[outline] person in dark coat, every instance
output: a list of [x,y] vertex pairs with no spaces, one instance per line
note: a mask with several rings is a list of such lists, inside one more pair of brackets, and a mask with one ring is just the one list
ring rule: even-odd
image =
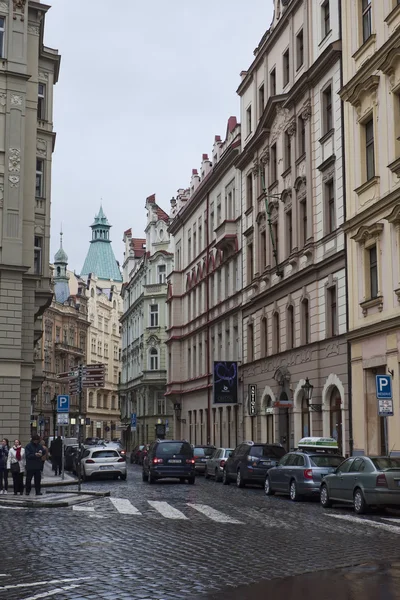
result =
[[32,478],[34,479],[34,483],[36,495],[41,495],[41,478],[43,449],[40,443],[40,437],[37,435],[33,435],[31,441],[25,448],[26,470],[26,480],[25,491],[26,495],[30,495],[32,483]]
[[0,494],[7,494],[8,488],[8,477],[7,462],[9,450],[8,445],[8,440],[3,439],[0,445]]
[[51,458],[54,472],[56,476],[61,474],[62,466],[62,441],[61,436],[59,436],[51,442],[50,449]]

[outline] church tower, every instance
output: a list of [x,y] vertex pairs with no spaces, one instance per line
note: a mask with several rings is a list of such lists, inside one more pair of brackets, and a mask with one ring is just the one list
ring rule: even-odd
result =
[[69,278],[67,273],[68,257],[63,248],[62,241],[63,232],[60,232],[60,248],[54,257],[54,286],[55,300],[62,304],[67,301],[70,295],[69,284]]
[[100,280],[122,282],[122,276],[111,245],[110,234],[111,225],[105,215],[101,206],[99,212],[95,218],[91,226],[92,232],[92,236],[88,253],[85,260],[80,276],[85,278],[90,274],[94,275]]

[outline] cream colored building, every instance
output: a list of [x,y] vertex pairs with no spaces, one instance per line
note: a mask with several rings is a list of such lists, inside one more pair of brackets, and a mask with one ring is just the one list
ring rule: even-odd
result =
[[[307,435],[336,437],[343,453],[350,450],[347,376],[345,238],[342,228],[344,217],[344,184],[340,88],[341,84],[340,13],[338,0],[275,0],[273,22],[257,46],[252,64],[243,74],[238,91],[241,101],[242,141],[240,158],[235,162],[241,172],[243,251],[243,344],[242,369],[245,439],[282,443],[288,450],[297,446],[299,439]],[[249,408],[248,390],[257,385],[255,407]],[[306,377],[313,386],[313,396],[309,402],[305,391]]]
[[34,355],[34,345],[42,337],[42,314],[51,303],[49,255],[52,156],[55,140],[53,129],[53,87],[58,79],[60,60],[58,52],[44,45],[45,16],[50,6],[29,0],[0,1],[0,262],[0,434],[11,439],[18,436],[25,443],[30,435],[30,422],[31,408],[43,380],[40,351]]
[[168,354],[168,378],[166,395],[174,403],[176,437],[188,439],[193,444],[212,443],[216,445],[235,446],[243,437],[242,416],[237,402],[214,403],[213,380],[214,362],[241,362],[241,318],[242,280],[240,174],[234,165],[240,151],[241,128],[235,117],[229,117],[225,138],[215,136],[211,159],[207,154],[203,155],[200,172],[193,170],[189,190],[179,190],[177,199],[172,201],[170,232],[174,240],[175,254],[174,270],[169,277],[168,303],[169,307]]
[[[393,452],[400,456],[400,389],[399,385],[400,337],[400,116],[400,4],[394,0],[342,2],[343,18],[343,85],[341,96],[344,101],[344,130],[347,160],[346,169],[346,230],[348,249],[347,254],[349,278],[349,338],[351,346],[354,454]],[[376,396],[375,375],[393,373],[394,416],[387,417],[387,432],[384,418],[378,416],[378,404]]]

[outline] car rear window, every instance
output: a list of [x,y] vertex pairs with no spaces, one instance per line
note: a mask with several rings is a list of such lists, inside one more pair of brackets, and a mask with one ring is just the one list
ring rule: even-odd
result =
[[344,460],[344,458],[338,455],[332,456],[320,454],[320,455],[309,456],[310,460],[312,466],[321,467],[338,467]]
[[202,457],[206,456],[208,457],[215,453],[215,448],[201,448],[195,447],[193,451],[194,455],[197,456]]
[[165,443],[157,445],[156,454],[157,456],[174,455],[179,455],[192,456],[192,451],[191,447],[188,443],[174,442],[169,443]]
[[387,470],[396,469],[396,470],[400,469],[400,458],[396,458],[382,457],[380,458],[371,458],[371,460],[376,468],[379,470]]
[[93,458],[110,458],[119,457],[119,455],[117,451],[111,450],[100,450],[102,451],[97,451],[93,452],[92,457]]
[[252,447],[250,452],[251,456],[260,457],[277,458],[279,459],[285,455],[286,453],[285,449],[278,446],[260,445]]

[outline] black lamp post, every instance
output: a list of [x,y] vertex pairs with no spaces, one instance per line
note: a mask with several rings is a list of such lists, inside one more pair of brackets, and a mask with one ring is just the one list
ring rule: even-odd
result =
[[57,396],[55,393],[51,401],[53,416],[53,439],[55,439],[56,435],[56,427],[57,409],[56,411],[57,405]]
[[306,377],[305,384],[302,385],[302,389],[304,390],[305,396],[308,402],[309,407],[311,411],[316,412],[321,412],[322,409],[321,404],[312,404],[312,400],[313,390],[314,387],[310,382],[308,377]]

